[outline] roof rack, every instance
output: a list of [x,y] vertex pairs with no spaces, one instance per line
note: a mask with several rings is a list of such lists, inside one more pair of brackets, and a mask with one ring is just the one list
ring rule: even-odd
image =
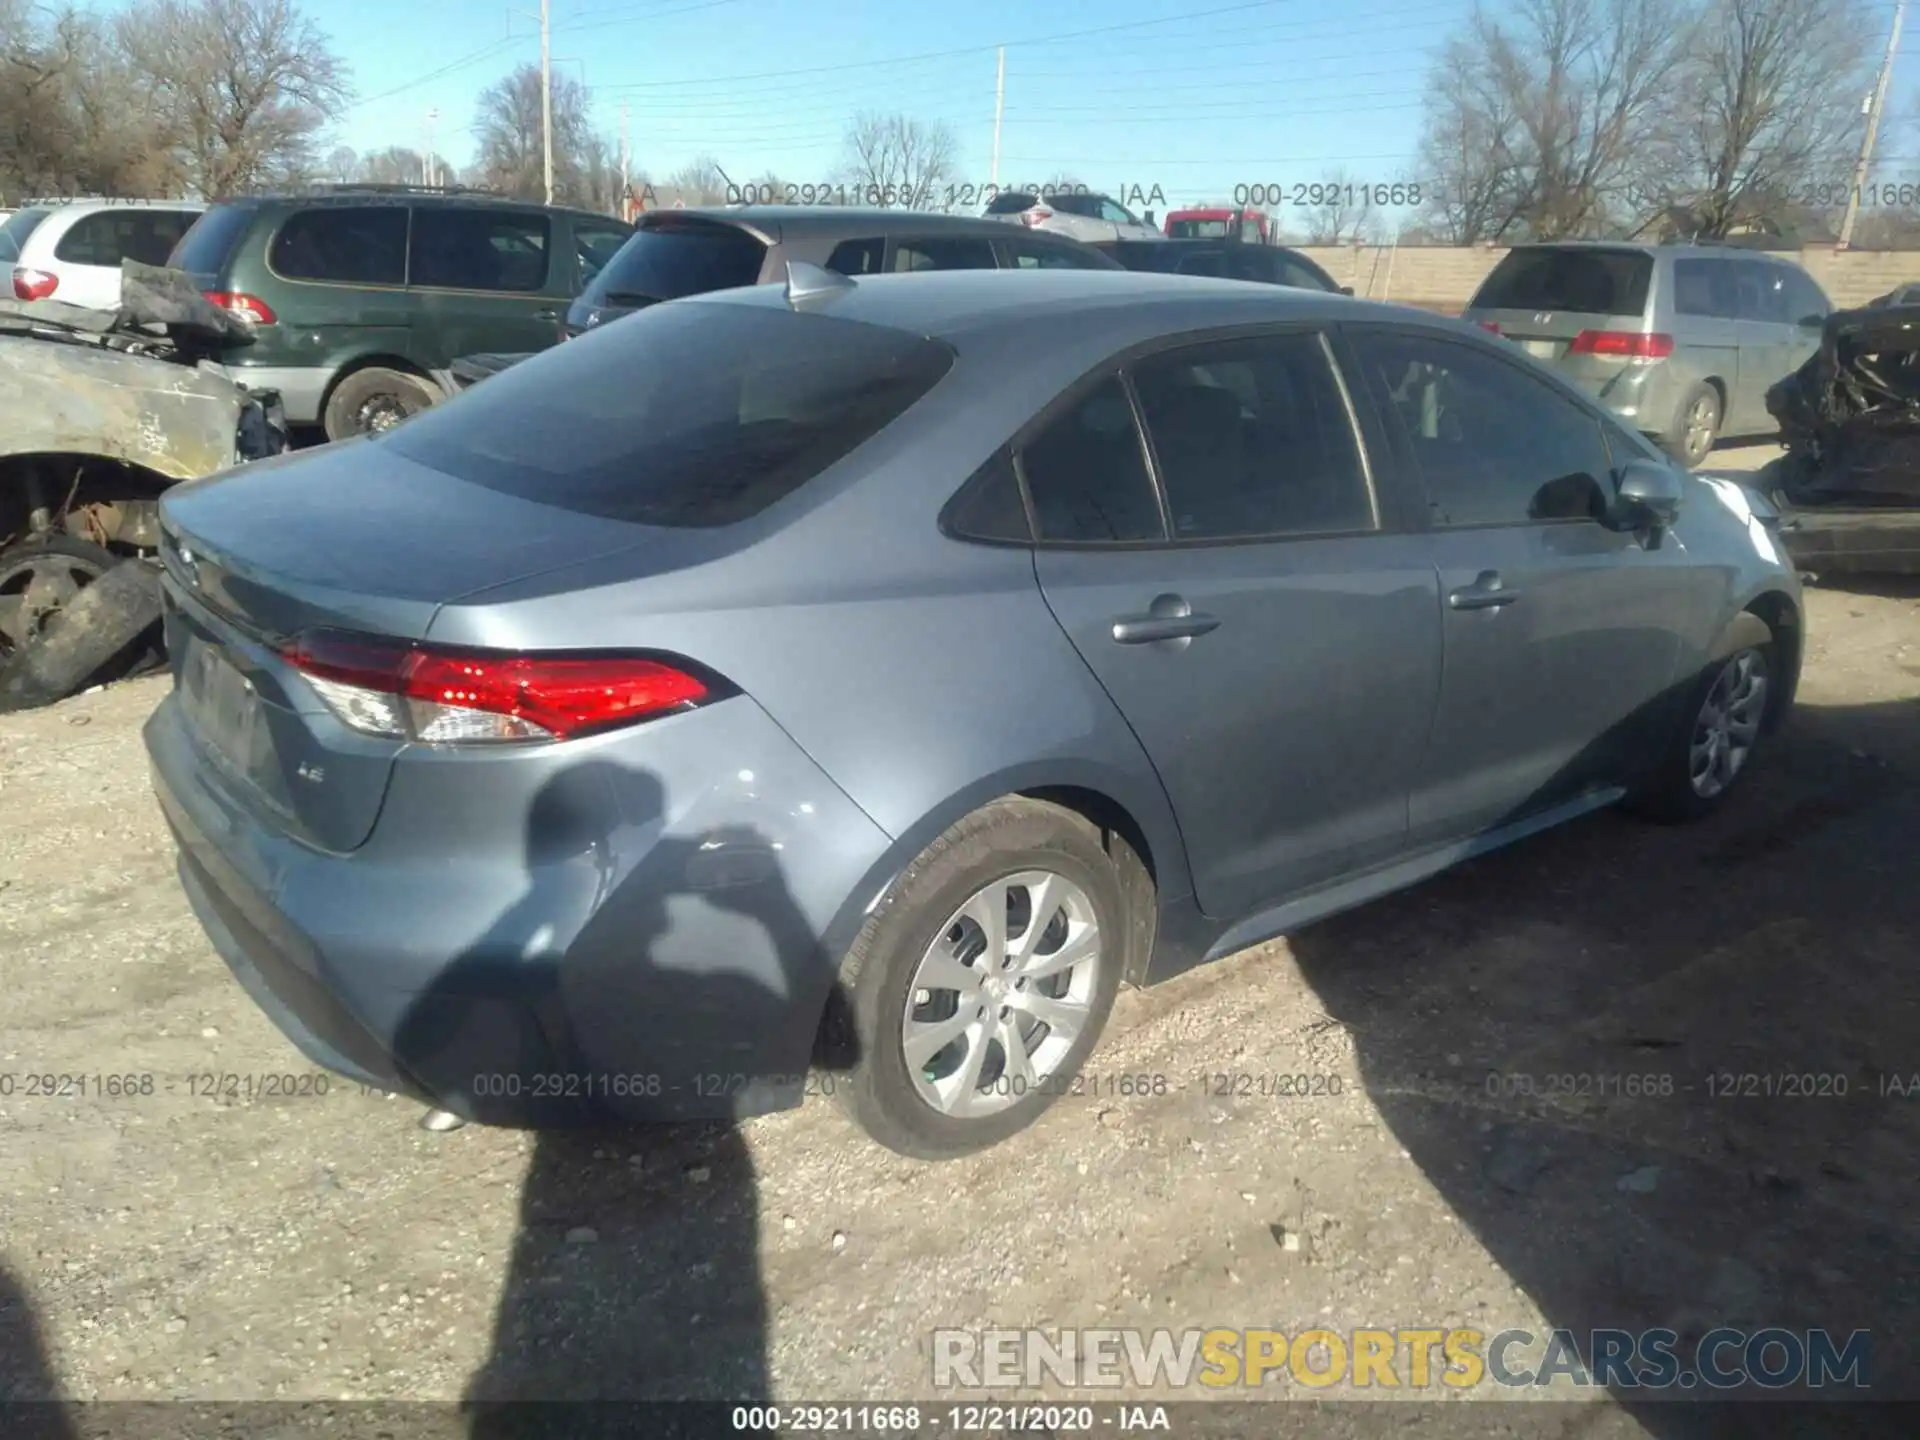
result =
[[505,192],[489,187],[454,184],[434,185],[404,183],[349,182],[345,183],[319,183],[310,187],[310,193],[343,194],[449,195],[484,196],[505,199],[510,198]]

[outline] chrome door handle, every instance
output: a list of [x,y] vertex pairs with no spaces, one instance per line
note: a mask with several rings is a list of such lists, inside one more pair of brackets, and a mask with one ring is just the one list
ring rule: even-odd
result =
[[1119,644],[1137,644],[1194,637],[1208,633],[1217,628],[1220,622],[1216,617],[1198,612],[1184,615],[1142,615],[1117,618],[1112,625],[1112,637]]
[[1448,601],[1451,608],[1458,610],[1475,610],[1499,608],[1512,604],[1520,598],[1521,592],[1506,587],[1497,571],[1483,571],[1471,585],[1449,592]]

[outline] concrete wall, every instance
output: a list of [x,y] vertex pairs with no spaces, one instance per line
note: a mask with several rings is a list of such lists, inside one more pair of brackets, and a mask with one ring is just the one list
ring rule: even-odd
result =
[[[1506,250],[1490,248],[1342,246],[1301,248],[1340,283],[1352,285],[1357,295],[1457,314]],[[1901,283],[1920,280],[1920,251],[1875,251],[1856,249],[1836,254],[1831,247],[1815,247],[1778,254],[1803,265],[1841,308],[1862,304]]]

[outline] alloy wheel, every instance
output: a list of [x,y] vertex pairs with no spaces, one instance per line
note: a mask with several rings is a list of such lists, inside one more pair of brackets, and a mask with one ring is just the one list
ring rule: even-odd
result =
[[1767,663],[1761,651],[1749,648],[1728,660],[1715,679],[1696,718],[1689,750],[1689,777],[1695,794],[1704,799],[1714,799],[1728,788],[1749,759],[1764,717],[1768,691]]
[[87,559],[52,548],[21,545],[0,556],[0,659],[21,652],[44,628],[48,620],[104,572],[103,567]]
[[1096,913],[1086,892],[1064,875],[1036,869],[1006,876],[981,887],[953,913],[922,957],[910,983],[900,1032],[906,1064],[919,1097],[941,1114],[970,1119],[1004,1110],[1039,1090],[1065,1060],[1090,1018],[1103,953]]
[[1688,409],[1685,425],[1685,449],[1689,465],[1696,465],[1703,462],[1712,449],[1717,418],[1715,403],[1710,395],[1701,394]]

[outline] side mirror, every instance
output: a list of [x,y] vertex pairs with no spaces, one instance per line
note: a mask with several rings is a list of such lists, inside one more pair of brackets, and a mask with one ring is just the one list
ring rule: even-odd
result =
[[1608,518],[1609,527],[1621,531],[1647,529],[1659,531],[1671,528],[1682,508],[1683,490],[1679,473],[1669,465],[1649,460],[1632,460],[1623,467]]
[[1144,212],[1144,223],[1150,227],[1156,225],[1156,211],[1149,209]]

